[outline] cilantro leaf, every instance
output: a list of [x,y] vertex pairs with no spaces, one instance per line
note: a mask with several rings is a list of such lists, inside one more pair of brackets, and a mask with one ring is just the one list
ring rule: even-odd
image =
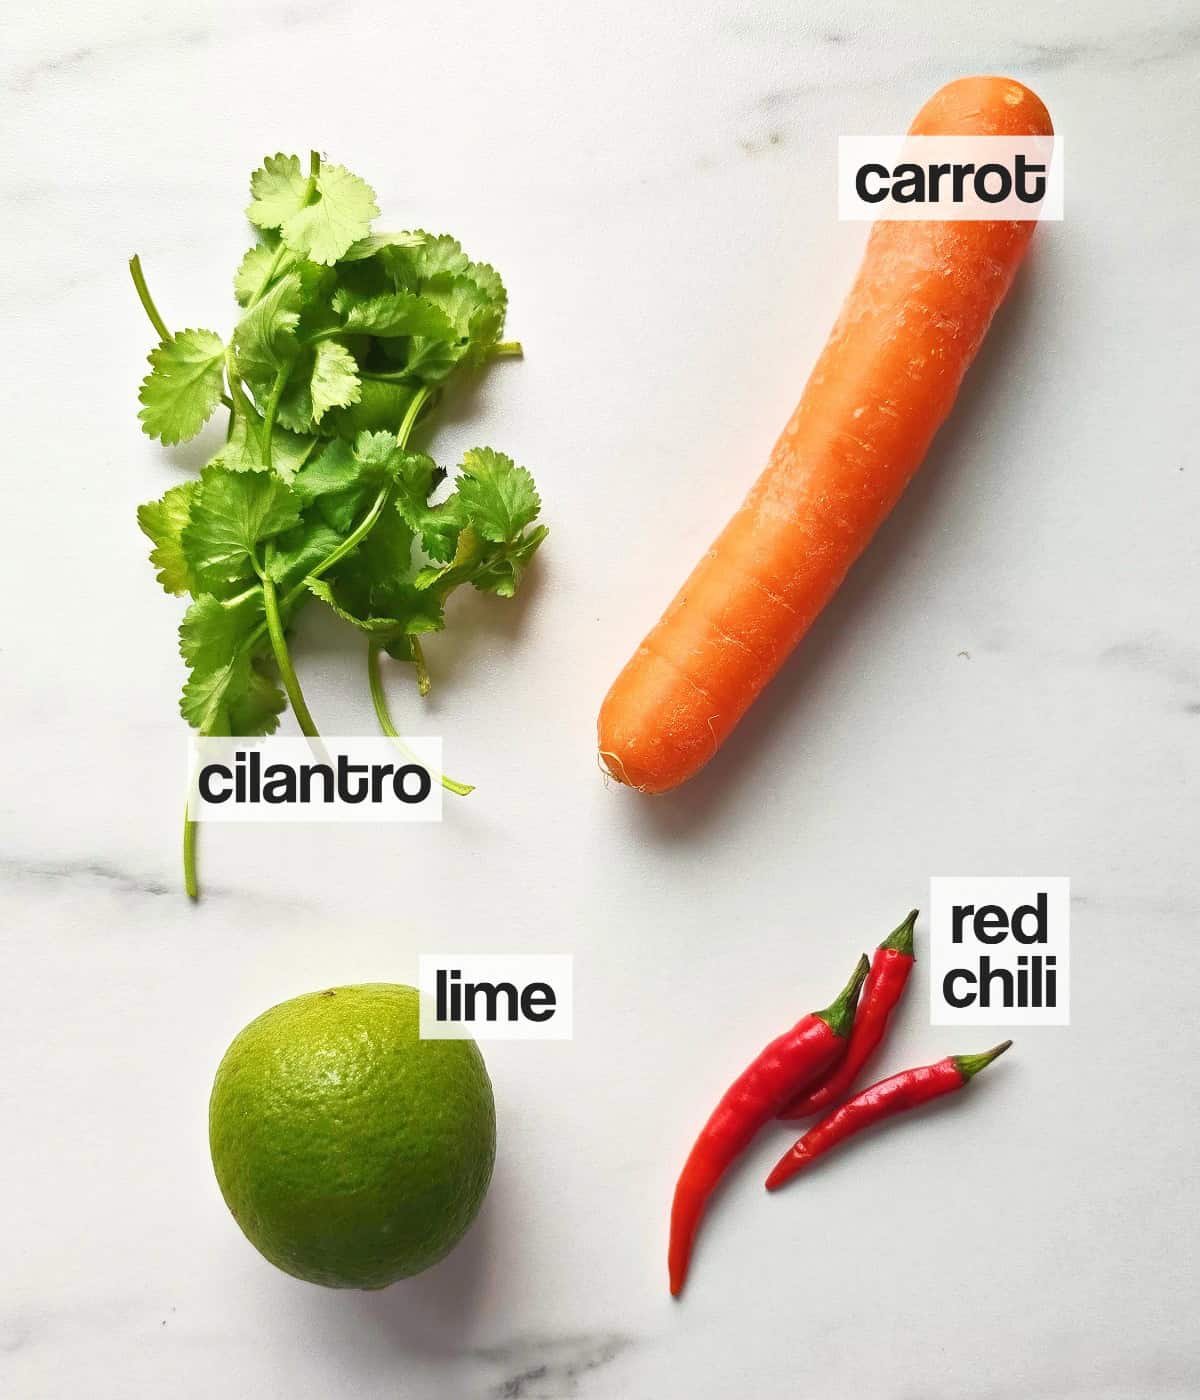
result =
[[319,564],[341,544],[345,535],[319,521],[304,521],[293,529],[275,538],[266,565],[266,570],[279,587],[285,589],[301,581]]
[[490,348],[498,340],[503,328],[505,308],[503,297],[496,299],[468,276],[436,280],[425,289],[423,294],[441,308],[455,325],[461,339],[468,343],[464,356],[473,364],[481,363]]
[[445,275],[453,277],[465,272],[470,265],[470,261],[457,240],[448,235],[432,235],[418,229],[416,236],[419,241],[413,246],[388,250],[384,257],[400,285],[417,292],[433,278]]
[[[433,589],[436,584],[438,596],[445,597],[460,583],[466,581],[477,566],[484,546],[478,535],[470,526],[464,525],[459,530],[455,540],[453,554],[439,566],[427,566],[418,571],[415,581],[416,588],[423,590]],[[453,501],[453,497],[443,505],[448,508]]]
[[420,592],[412,584],[400,581],[393,585],[392,594],[393,608],[397,616],[358,615],[340,602],[334,590],[325,579],[309,579],[305,582],[310,592],[328,605],[338,617],[379,640],[390,639],[442,630],[444,626],[444,618],[440,602],[430,594]]
[[[357,551],[340,564],[333,578],[307,581],[309,589],[329,605],[336,614],[384,642],[444,628],[442,597],[419,590],[412,578],[412,534],[397,512],[385,513]],[[398,653],[407,659],[409,649],[403,644]]]
[[209,466],[203,470],[191,506],[189,521],[182,531],[182,548],[192,572],[204,590],[225,595],[236,585],[253,581],[258,575],[258,546],[268,538],[294,527],[300,520],[299,502],[291,489],[272,472],[240,473]]
[[474,283],[490,303],[503,311],[507,305],[507,293],[499,273],[489,264],[478,262],[470,262],[465,273],[468,279]]
[[263,618],[262,592],[257,588],[225,601],[204,593],[190,606],[180,626],[180,650],[191,671],[181,696],[180,711],[191,726],[208,735],[259,735],[274,732],[286,701],[283,691],[265,669],[260,642],[258,650],[248,640]]
[[514,545],[501,550],[482,562],[472,575],[469,581],[475,589],[504,597],[514,596],[533,555],[549,532],[547,527],[540,526],[530,532]]
[[398,290],[406,290],[437,306],[454,327],[454,336],[442,335],[414,341],[406,369],[428,383],[439,383],[458,363],[481,364],[502,333],[507,299],[501,278],[489,264],[470,262],[456,239],[425,234],[419,248],[388,248],[379,255],[391,273]]
[[297,271],[291,271],[276,282],[242,317],[235,328],[233,340],[238,372],[256,388],[269,387],[277,371],[291,363],[299,352],[299,346],[295,334],[301,306],[301,281]]
[[169,445],[186,441],[198,433],[217,406],[223,390],[224,345],[219,336],[208,330],[185,330],[159,344],[148,358],[153,369],[140,386],[139,398],[143,406],[139,413],[145,433]]
[[[284,367],[285,384],[277,404],[276,423],[301,436],[309,436],[319,433],[319,428],[314,419],[312,380],[316,362],[316,348],[301,348],[291,364]],[[252,384],[255,394],[264,407],[274,388],[273,379],[269,384],[261,381]]]
[[[260,293],[277,255],[279,239],[277,235],[262,235],[259,242],[245,253],[234,277],[235,298],[241,306],[246,307]],[[288,270],[282,263],[291,256],[285,253],[276,271]]]
[[360,480],[360,467],[351,443],[343,439],[333,439],[308,461],[295,476],[291,484],[294,492],[305,508],[323,497],[340,492],[358,485]]
[[194,592],[194,579],[182,545],[182,532],[189,519],[191,502],[197,485],[196,481],[188,481],[168,489],[161,499],[138,506],[137,518],[140,528],[154,544],[150,559],[157,569],[157,580],[168,593],[181,594]]
[[511,458],[487,448],[476,448],[465,452],[456,492],[460,511],[484,539],[498,543],[512,543],[540,511],[540,500],[531,476],[524,468],[515,466]]
[[428,495],[438,473],[432,459],[400,448],[393,433],[364,432],[357,435],[353,445],[341,440],[331,443],[298,474],[294,482],[295,493],[305,505],[316,503],[324,519],[336,529],[348,533],[382,485],[389,480],[396,481],[401,499],[423,491],[421,499]]
[[341,166],[321,164],[317,175],[315,199],[302,204],[283,218],[280,225],[284,242],[292,251],[316,263],[332,265],[358,241],[369,234],[371,221],[379,212],[371,187]]
[[246,211],[249,221],[262,229],[278,229],[286,219],[302,208],[308,193],[308,179],[297,156],[279,153],[264,159],[263,166],[252,174],[250,184],[253,201]]
[[414,337],[410,343],[409,352],[404,364],[404,373],[425,384],[437,385],[445,381],[454,369],[463,361],[466,351],[465,344],[456,340],[450,342],[422,337]]
[[396,512],[385,512],[356,551],[340,563],[329,581],[333,583],[343,606],[359,615],[394,616],[404,610],[394,591],[410,581],[412,572],[413,534]]
[[362,430],[385,430],[395,434],[417,390],[413,384],[390,382],[364,377],[361,381],[359,400],[346,409],[331,409],[323,422],[322,428],[352,440]]
[[339,259],[340,263],[363,261],[372,257],[385,248],[402,247],[420,247],[424,240],[423,235],[409,232],[389,233],[385,232],[368,235],[355,241]]
[[524,534],[540,510],[540,500],[530,474],[504,455],[487,448],[475,448],[465,453],[454,491],[444,502],[432,507],[400,502],[400,508],[410,526],[419,532],[423,548],[433,564],[419,571],[415,581],[418,589],[432,591],[443,597],[463,582],[500,596],[513,596],[533,554],[547,534],[545,526]]
[[397,495],[396,508],[406,523],[420,538],[422,549],[430,559],[443,563],[450,561],[455,554],[459,535],[465,522],[455,495],[451,495],[446,501],[432,506],[410,495]]
[[441,275],[422,285],[421,296],[441,310],[454,329],[453,350],[448,355],[444,346],[427,340],[414,340],[407,368],[428,382],[436,382],[458,363],[481,364],[503,330],[506,301],[502,286],[495,294],[465,274],[454,276]]
[[319,423],[329,408],[346,408],[359,401],[361,390],[357,361],[348,349],[332,340],[318,342],[310,383],[313,422]]
[[[256,415],[249,417],[245,412],[237,412],[232,419],[230,437],[206,465],[236,472],[263,472],[267,470],[263,462],[263,420]],[[276,426],[272,439],[272,471],[285,482],[290,482],[316,446],[317,439],[311,436],[299,435]]]
[[409,291],[358,299],[344,290],[336,294],[333,301],[334,309],[344,317],[346,332],[371,334],[378,337],[421,336],[441,340],[452,341],[458,338],[455,326],[440,308],[428,300]]

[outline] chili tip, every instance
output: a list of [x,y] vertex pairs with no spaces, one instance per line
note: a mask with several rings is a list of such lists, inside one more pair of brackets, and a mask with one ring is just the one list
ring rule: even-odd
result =
[[765,1186],[768,1191],[776,1191],[804,1167],[810,1158],[810,1152],[797,1142],[775,1165],[766,1178]]

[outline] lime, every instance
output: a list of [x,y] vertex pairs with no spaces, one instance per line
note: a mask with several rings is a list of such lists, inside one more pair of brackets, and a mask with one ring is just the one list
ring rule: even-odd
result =
[[495,1114],[491,1086],[480,1051],[470,1040],[419,1040],[417,989],[401,985],[373,984],[333,988],[276,1005],[245,1027],[230,1045],[216,1073],[209,1114],[211,1156],[222,1195],[245,1235],[269,1261],[298,1278],[332,1287],[379,1288],[430,1267],[458,1242],[478,1211],[491,1178],[495,1152]]

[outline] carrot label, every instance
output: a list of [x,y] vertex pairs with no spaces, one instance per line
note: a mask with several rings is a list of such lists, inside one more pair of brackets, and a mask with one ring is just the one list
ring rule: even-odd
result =
[[930,883],[930,1017],[932,1025],[1069,1025],[1070,880],[1066,877],[933,877]]
[[838,210],[841,221],[910,220],[996,221],[1011,220],[1060,221],[1064,214],[1063,138],[1047,135],[897,135],[841,136],[838,145]]

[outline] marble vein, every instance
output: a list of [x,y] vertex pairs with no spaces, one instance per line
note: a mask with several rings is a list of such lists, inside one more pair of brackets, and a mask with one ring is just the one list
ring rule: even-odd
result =
[[487,1392],[491,1400],[563,1400],[580,1394],[584,1379],[609,1364],[628,1349],[633,1339],[624,1334],[612,1332],[555,1336],[526,1336],[495,1346],[475,1349],[472,1354],[506,1373]]

